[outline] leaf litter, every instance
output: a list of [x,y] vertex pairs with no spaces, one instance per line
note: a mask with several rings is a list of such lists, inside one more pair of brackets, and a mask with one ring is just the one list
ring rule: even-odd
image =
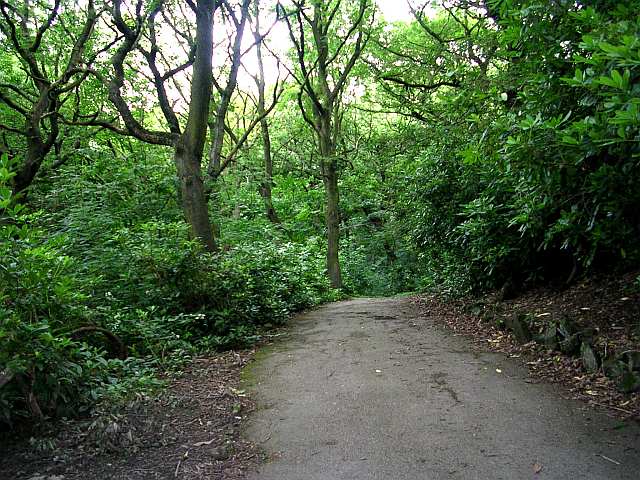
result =
[[37,432],[41,441],[34,442],[28,432],[0,437],[0,470],[2,478],[20,479],[41,478],[48,480],[58,477],[67,480],[149,480],[173,478],[195,480],[208,479],[239,480],[260,461],[261,455],[257,447],[241,438],[239,429],[254,406],[240,386],[240,371],[253,356],[253,349],[235,352],[214,353],[197,359],[179,376],[170,380],[169,387],[157,397],[140,399],[115,412],[103,413],[96,417],[56,422]]
[[546,382],[564,386],[569,396],[585,402],[595,408],[607,410],[611,415],[624,420],[640,421],[640,391],[625,393],[619,391],[614,382],[604,375],[602,367],[593,372],[586,371],[579,356],[571,356],[533,341],[522,344],[517,342],[512,334],[500,325],[503,319],[516,315],[531,315],[540,324],[559,318],[570,318],[581,328],[593,330],[596,334],[595,348],[601,357],[630,352],[640,351],[640,292],[637,282],[640,272],[636,271],[625,274],[596,277],[578,282],[568,288],[540,287],[527,292],[512,300],[501,301],[495,292],[482,297],[469,297],[447,301],[430,294],[414,297],[414,302],[420,307],[424,316],[444,326],[455,334],[469,338],[472,348],[501,352],[512,358],[519,358],[528,368],[531,378],[527,383]]

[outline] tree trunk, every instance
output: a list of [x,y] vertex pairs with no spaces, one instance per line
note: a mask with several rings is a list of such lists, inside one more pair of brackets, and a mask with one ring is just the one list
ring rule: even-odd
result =
[[266,88],[262,50],[262,38],[260,34],[260,25],[259,4],[256,0],[255,5],[255,24],[254,39],[256,43],[256,55],[258,62],[258,70],[256,79],[256,83],[258,88],[258,101],[257,110],[260,117],[261,134],[263,142],[263,153],[264,177],[260,186],[259,191],[264,203],[266,216],[272,224],[280,224],[281,222],[272,204],[273,164],[271,152],[271,144],[268,121],[265,114],[266,110],[265,92]]
[[40,127],[46,112],[56,112],[56,101],[55,94],[48,86],[39,86],[40,92],[38,101],[34,105],[30,113],[26,120],[25,128],[26,146],[26,153],[25,157],[12,180],[12,189],[14,195],[24,192],[33,182],[45,158],[53,146],[53,139],[57,138],[58,130],[57,120],[52,115],[51,122],[51,131],[47,137],[43,141],[43,133]]
[[[338,166],[336,152],[341,129],[341,98],[350,73],[360,56],[369,36],[362,27],[365,20],[365,14],[371,3],[367,0],[360,0],[356,17],[349,16],[350,22],[337,27],[337,31],[344,29],[348,34],[343,38],[335,38],[330,24],[344,16],[339,11],[341,2],[311,2],[313,9],[304,2],[293,2],[295,9],[290,13],[279,3],[278,11],[288,28],[290,40],[294,46],[301,74],[298,102],[303,118],[313,129],[317,137],[320,156],[320,164],[326,195],[325,215],[327,232],[327,269],[331,285],[335,288],[341,288],[342,284],[339,260],[340,221],[339,216]],[[342,55],[346,62],[342,64],[336,63],[341,51],[351,49],[351,53]],[[290,18],[296,18],[298,29],[293,27]],[[308,98],[309,107],[305,107],[304,96]],[[311,39],[311,47],[307,47],[307,38]],[[307,55],[309,51],[314,51],[315,55]],[[344,2],[351,4],[356,2]]]
[[216,251],[216,246],[210,221],[201,170],[201,156],[192,151],[179,140],[176,146],[174,156],[178,178],[181,203],[185,218],[190,228],[190,237],[200,241],[208,251]]
[[192,238],[198,239],[208,251],[215,251],[216,247],[208,211],[208,205],[205,193],[201,165],[207,129],[207,123],[212,87],[213,22],[214,0],[199,0],[197,4],[196,23],[196,55],[193,67],[191,94],[187,124],[183,134],[176,140],[174,156],[180,190],[183,211],[190,228]]
[[331,133],[331,115],[320,116],[317,129],[321,158],[321,171],[326,194],[325,215],[327,234],[327,256],[326,260],[328,277],[333,288],[342,288],[341,272],[339,260],[339,246],[340,234],[338,172],[335,143]]
[[38,137],[28,136],[26,156],[17,170],[15,175],[12,180],[12,184],[13,196],[23,192],[31,185],[37,174],[47,154],[47,150]]
[[339,201],[338,178],[337,165],[335,159],[331,159],[325,164],[324,183],[326,194],[326,199],[325,214],[327,233],[327,270],[332,288],[342,288],[341,272],[339,260],[339,241],[340,237],[339,218]]
[[[266,215],[270,222],[276,224],[282,223],[276,212],[272,202],[273,168],[273,163],[271,153],[271,144],[268,123],[266,117],[260,121],[261,125],[261,130],[263,142],[264,178],[260,186],[260,191],[265,207]],[[259,115],[264,116],[265,111],[264,88],[264,82],[259,96],[258,111]]]

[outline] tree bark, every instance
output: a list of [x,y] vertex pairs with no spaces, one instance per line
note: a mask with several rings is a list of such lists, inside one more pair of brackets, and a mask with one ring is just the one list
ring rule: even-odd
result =
[[266,216],[272,224],[280,224],[281,222],[276,212],[272,202],[273,170],[273,162],[271,152],[271,144],[268,121],[266,117],[266,108],[265,91],[266,87],[263,58],[262,53],[262,39],[260,34],[259,9],[259,5],[257,1],[255,4],[255,24],[254,39],[256,43],[256,54],[258,62],[258,70],[256,79],[256,83],[258,88],[258,100],[257,109],[260,120],[261,133],[263,144],[263,155],[264,177],[260,186],[259,191],[264,203]]
[[23,193],[23,200],[25,197],[23,192],[32,184],[46,156],[50,149],[41,142],[39,137],[29,136],[27,139],[27,145],[26,154],[23,161],[18,167],[12,180],[12,192],[14,196]]
[[199,240],[208,251],[212,252],[217,250],[210,221],[201,170],[201,155],[194,151],[190,146],[180,139],[175,147],[174,156],[179,186],[181,204],[185,218],[189,226],[191,238]]
[[[271,153],[271,144],[267,120],[263,119],[261,122],[261,129],[263,141],[264,177],[260,186],[260,193],[264,201],[266,215],[270,222],[274,224],[280,224],[281,221],[277,214],[272,202],[273,170],[273,163]],[[264,102],[262,105],[262,111],[264,111]]]
[[25,158],[17,170],[13,180],[12,190],[14,195],[21,193],[29,187],[35,178],[46,156],[53,146],[53,141],[58,135],[58,126],[56,116],[51,116],[51,130],[48,135],[44,136],[44,141],[40,125],[46,113],[55,112],[57,103],[55,99],[56,94],[52,92],[50,87],[42,82],[39,86],[40,91],[38,101],[34,103],[33,107],[25,121],[25,138],[27,147]]
[[327,270],[329,279],[332,287],[337,288],[341,288],[342,284],[341,272],[339,260],[340,225],[339,210],[339,199],[338,178],[337,163],[335,158],[325,161],[323,176],[326,195],[325,216],[327,231]]
[[338,118],[333,119],[335,113],[332,107],[316,114],[317,122],[316,129],[321,157],[320,162],[322,178],[325,189],[325,220],[327,232],[327,252],[326,263],[328,277],[333,288],[342,288],[342,282],[339,258],[340,228],[339,208],[338,165],[336,154],[337,148],[336,142],[337,138],[335,134],[340,127],[332,128],[332,119],[337,123]]
[[214,9],[214,0],[199,0],[197,4],[196,21],[196,51],[191,84],[191,96],[187,124],[184,131],[176,141],[174,155],[184,215],[190,227],[191,237],[199,240],[208,251],[215,251],[217,247],[213,235],[203,181],[201,163],[205,144],[209,106],[212,90],[213,19]]
[[[313,129],[319,144],[320,166],[326,195],[325,216],[327,235],[327,273],[332,286],[341,289],[342,283],[339,259],[340,224],[339,212],[338,163],[336,154],[341,128],[341,97],[350,73],[360,56],[369,36],[363,27],[366,11],[371,5],[369,0],[359,0],[356,16],[350,22],[349,26],[344,25],[344,36],[331,31],[332,23],[340,18],[339,11],[342,2],[312,2],[308,5],[303,1],[294,2],[295,9],[287,15],[283,7],[279,4],[289,31],[289,36],[294,46],[301,74],[295,78],[300,86],[298,102],[303,118]],[[350,53],[342,55],[345,63],[340,65],[336,62],[341,52],[350,42],[353,46]],[[318,58],[308,57],[308,52],[314,49]],[[290,18],[295,18],[297,22],[297,33],[291,22]],[[310,106],[305,108],[304,95],[308,98]],[[309,37],[305,36],[305,23],[310,34]],[[310,36],[312,45],[310,49],[306,44]],[[313,15],[309,16],[308,11],[312,11]]]

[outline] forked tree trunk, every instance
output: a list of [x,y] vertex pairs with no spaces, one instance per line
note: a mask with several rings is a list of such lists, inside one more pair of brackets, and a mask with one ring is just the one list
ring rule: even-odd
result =
[[[3,84],[3,89],[7,88],[22,97],[17,103],[2,95],[4,104],[24,117],[25,124],[23,129],[8,128],[23,137],[25,146],[23,162],[18,166],[12,182],[12,190],[15,195],[23,192],[22,201],[26,190],[34,181],[46,157],[58,139],[59,133],[59,118],[60,108],[64,102],[60,100],[62,94],[76,89],[87,77],[77,76],[79,70],[89,67],[93,61],[89,59],[85,49],[91,42],[92,33],[100,15],[95,8],[93,0],[83,2],[86,6],[86,16],[82,24],[82,28],[76,37],[70,36],[71,48],[64,68],[47,69],[40,56],[51,48],[44,36],[46,32],[60,23],[61,7],[60,2],[35,2],[40,10],[40,3],[51,5],[47,18],[35,29],[33,7],[29,1],[24,1],[22,7],[17,7],[18,1],[1,1],[3,44],[16,59],[16,64],[20,65],[27,78],[24,84],[26,91],[22,91],[23,86]],[[34,86],[36,91],[31,94],[26,84]],[[19,106],[24,100],[31,106]],[[46,122],[50,127],[44,132]]]
[[176,141],[174,155],[184,214],[189,225],[192,238],[199,240],[208,251],[215,251],[216,247],[208,211],[208,205],[205,193],[201,165],[205,142],[212,85],[213,21],[214,5],[213,0],[201,0],[197,2],[196,27],[196,55],[193,67],[191,94],[187,124],[184,131]]

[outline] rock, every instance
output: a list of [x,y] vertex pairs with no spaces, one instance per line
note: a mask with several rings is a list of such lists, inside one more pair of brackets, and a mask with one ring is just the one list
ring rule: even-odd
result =
[[597,337],[597,332],[595,329],[591,328],[586,328],[581,330],[580,330],[579,334],[583,342],[590,343]]
[[545,330],[540,334],[535,337],[536,342],[545,346],[550,349],[554,350],[558,348],[557,331],[557,326],[554,324],[549,324]]
[[602,364],[604,374],[609,378],[615,380],[619,380],[624,374],[627,369],[627,365],[618,358],[607,358]]
[[469,313],[475,316],[481,316],[484,311],[485,306],[483,302],[479,301],[474,303],[468,307],[468,313]]
[[571,320],[567,317],[562,317],[558,323],[558,332],[565,340],[571,337],[575,334],[577,330],[575,326]]
[[626,370],[618,382],[617,386],[620,391],[624,393],[630,393],[635,392],[640,390],[640,375],[637,373],[632,371]]
[[590,344],[586,342],[582,342],[580,350],[582,359],[583,366],[589,373],[593,373],[597,371],[599,367],[599,363],[597,355]]
[[504,320],[508,329],[511,330],[515,337],[518,342],[523,344],[531,341],[532,337],[528,324],[528,316],[519,314],[521,315],[516,315]]
[[226,444],[218,446],[211,448],[211,454],[213,459],[218,461],[222,461],[226,460],[231,456],[232,452],[230,445]]
[[487,311],[485,311],[479,317],[481,321],[486,323],[491,324],[497,325],[499,321],[496,318],[493,314]]
[[579,334],[573,334],[558,343],[560,351],[568,355],[573,355],[579,352],[580,350],[581,343]]
[[519,289],[516,284],[516,282],[512,279],[508,279],[503,285],[498,294],[498,301],[505,301],[513,299],[517,297],[519,293]]
[[620,356],[620,360],[629,366],[629,370],[634,371],[640,371],[640,351],[635,351],[632,350],[623,352]]

